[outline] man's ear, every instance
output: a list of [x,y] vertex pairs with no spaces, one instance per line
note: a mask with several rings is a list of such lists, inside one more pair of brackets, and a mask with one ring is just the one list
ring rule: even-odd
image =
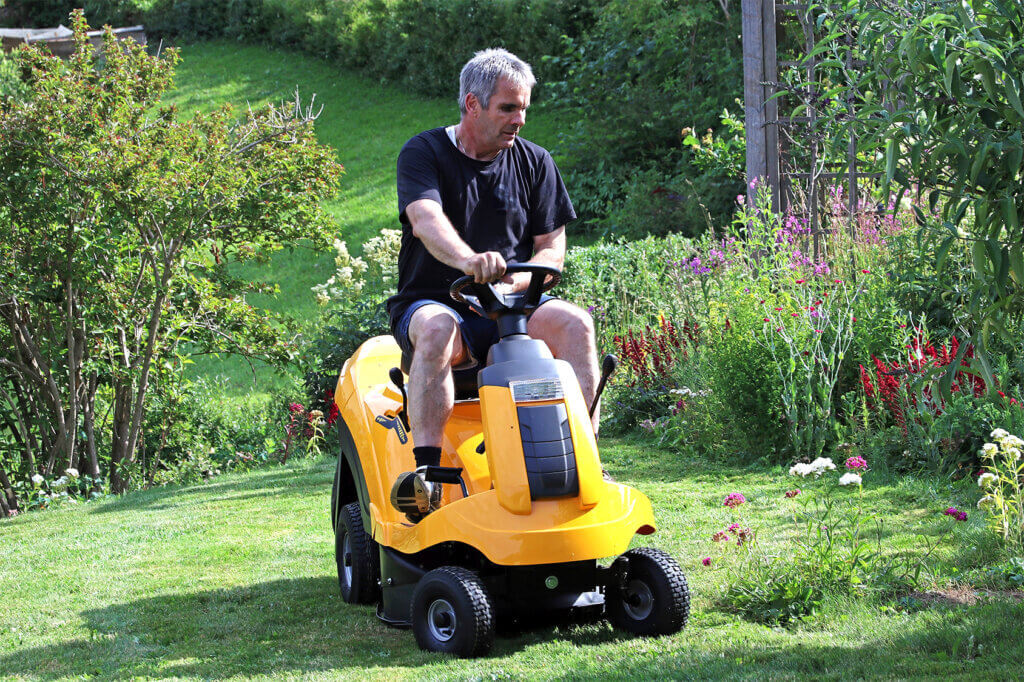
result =
[[465,106],[467,113],[472,114],[478,114],[480,107],[479,99],[472,93],[466,93]]

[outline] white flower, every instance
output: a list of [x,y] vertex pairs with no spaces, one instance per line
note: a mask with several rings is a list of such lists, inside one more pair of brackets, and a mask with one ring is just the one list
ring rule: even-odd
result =
[[827,470],[835,470],[836,467],[831,458],[824,458],[820,457],[816,459],[809,465],[813,474],[818,477]]
[[31,481],[34,487],[39,488],[43,483],[45,479],[41,474],[35,474],[31,477]]
[[1006,449],[1006,455],[1013,463],[1019,460],[1021,456],[1021,449],[1014,447]]
[[993,443],[985,443],[981,449],[981,453],[985,456],[991,458],[995,457],[998,452],[998,446]]
[[1014,435],[1008,435],[1002,439],[1001,444],[1003,448],[1018,448],[1016,449],[1024,448],[1024,440]]
[[991,432],[990,437],[995,440],[999,440],[1009,435],[1009,434],[1005,429],[997,428]]
[[843,475],[839,480],[839,485],[843,486],[854,485],[861,485],[862,481],[862,477],[854,473],[850,472]]
[[996,501],[995,497],[991,495],[986,495],[982,498],[981,498],[977,504],[978,509],[987,509],[995,505]]
[[794,476],[798,476],[805,477],[813,472],[810,465],[805,463],[797,463],[789,470],[789,474]]
[[987,472],[980,475],[978,479],[978,486],[983,489],[992,486],[999,480],[996,474],[989,472]]
[[75,468],[69,468],[65,470],[65,475],[72,479],[77,479],[80,475],[78,470]]

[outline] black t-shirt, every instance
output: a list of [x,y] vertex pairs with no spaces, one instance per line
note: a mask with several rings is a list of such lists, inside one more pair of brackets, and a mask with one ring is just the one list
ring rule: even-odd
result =
[[467,307],[452,300],[448,292],[450,285],[464,273],[437,261],[414,234],[405,212],[409,203],[425,198],[437,201],[461,238],[476,252],[497,251],[508,262],[525,262],[533,256],[533,236],[549,233],[577,218],[560,175],[550,154],[538,145],[517,137],[512,148],[503,150],[491,161],[477,161],[460,152],[452,142],[444,127],[420,133],[408,141],[399,154],[397,168],[397,190],[402,236],[397,294],[388,300],[388,310],[393,329],[409,304],[419,299],[432,299],[453,307],[465,315],[472,314]]

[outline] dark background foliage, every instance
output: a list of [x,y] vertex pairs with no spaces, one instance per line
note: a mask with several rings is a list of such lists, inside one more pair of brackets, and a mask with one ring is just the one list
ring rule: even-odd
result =
[[[683,129],[720,129],[720,113],[742,95],[742,53],[738,8],[727,3],[668,0],[354,0],[157,0],[149,8],[137,0],[84,0],[86,14],[93,25],[143,23],[152,42],[228,38],[302,50],[386,82],[398,83],[422,94],[455,98],[459,69],[476,50],[492,46],[506,47],[531,63],[539,79],[535,102],[567,110],[571,123],[553,149],[585,225],[598,232],[633,237],[674,232],[699,234],[711,224],[727,222],[741,184],[723,172],[694,167]],[[54,26],[65,22],[74,3],[51,0],[21,0],[10,3],[1,22],[9,26]]]

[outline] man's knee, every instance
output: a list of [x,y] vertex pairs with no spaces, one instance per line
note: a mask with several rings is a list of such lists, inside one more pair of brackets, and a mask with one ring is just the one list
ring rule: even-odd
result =
[[558,300],[549,302],[538,308],[531,320],[532,324],[531,334],[541,338],[548,337],[554,337],[569,340],[576,344],[594,344],[595,330],[593,319],[587,311],[573,304]]
[[457,321],[449,314],[441,310],[432,310],[428,307],[424,307],[415,313],[410,325],[409,338],[416,356],[425,355],[438,358],[445,362],[451,362],[461,351],[461,340]]

